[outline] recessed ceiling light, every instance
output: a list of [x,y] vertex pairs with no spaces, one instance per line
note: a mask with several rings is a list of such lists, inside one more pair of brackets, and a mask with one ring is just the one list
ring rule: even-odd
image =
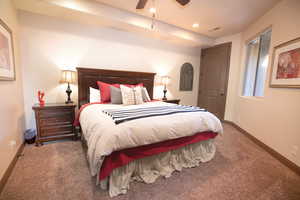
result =
[[149,9],[150,13],[156,13],[156,8],[153,7]]
[[197,23],[195,23],[191,26],[194,28],[198,28],[199,26],[199,24]]

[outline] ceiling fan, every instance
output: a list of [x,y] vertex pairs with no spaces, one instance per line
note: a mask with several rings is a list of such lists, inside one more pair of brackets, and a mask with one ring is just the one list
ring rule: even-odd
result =
[[[145,6],[148,0],[139,0],[138,5],[137,3],[136,9],[144,9]],[[177,2],[183,6],[184,6],[190,2],[190,0],[176,0]]]

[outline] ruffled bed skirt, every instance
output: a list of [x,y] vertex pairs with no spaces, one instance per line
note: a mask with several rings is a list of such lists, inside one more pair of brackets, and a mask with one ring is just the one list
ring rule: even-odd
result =
[[101,189],[108,190],[111,198],[118,195],[127,193],[129,189],[131,181],[139,181],[147,183],[153,183],[159,176],[170,177],[173,171],[180,171],[184,168],[190,168],[198,166],[201,162],[205,162],[209,161],[214,157],[216,150],[214,143],[214,139],[209,139],[209,140],[198,142],[200,143],[191,144],[179,149],[168,152],[162,153],[158,155],[148,157],[133,161],[127,165],[114,169],[110,176],[99,182]]

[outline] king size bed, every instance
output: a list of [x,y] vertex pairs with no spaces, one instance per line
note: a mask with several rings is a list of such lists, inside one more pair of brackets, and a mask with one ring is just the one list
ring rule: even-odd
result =
[[[195,167],[204,162],[208,162],[214,157],[216,150],[214,143],[215,137],[222,132],[222,125],[217,117],[203,109],[187,106],[182,106],[166,103],[159,101],[153,101],[154,73],[120,71],[82,68],[77,68],[78,74],[78,103],[80,110],[78,118],[82,132],[82,140],[87,148],[87,157],[90,169],[91,175],[96,176],[97,184],[103,189],[108,190],[111,197],[127,193],[131,181],[141,181],[147,183],[153,183],[159,176],[170,177],[173,171],[179,171],[183,168]],[[148,92],[151,100],[134,105],[130,105],[95,102],[90,103],[90,94],[91,88],[98,89],[97,80],[108,84],[135,85],[141,84]]]

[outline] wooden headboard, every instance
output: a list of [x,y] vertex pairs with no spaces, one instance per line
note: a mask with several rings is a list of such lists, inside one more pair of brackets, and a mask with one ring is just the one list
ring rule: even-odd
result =
[[79,109],[83,105],[89,102],[89,86],[98,89],[97,81],[101,81],[112,84],[113,83],[130,84],[134,84],[143,83],[147,89],[150,97],[153,98],[154,79],[155,73],[139,72],[126,71],[110,70],[99,69],[87,68],[77,68],[78,76],[78,103]]

